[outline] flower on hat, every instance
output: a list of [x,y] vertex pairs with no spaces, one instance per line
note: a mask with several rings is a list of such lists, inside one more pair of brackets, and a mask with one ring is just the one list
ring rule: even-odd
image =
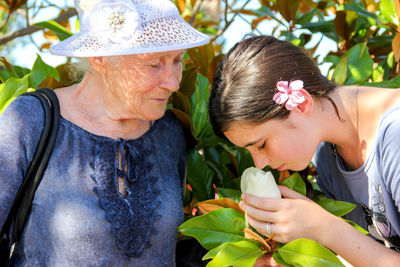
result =
[[126,3],[121,2],[119,3],[111,3],[113,4],[102,3],[98,4],[92,12],[91,21],[91,26],[96,29],[100,34],[98,36],[106,41],[110,41],[114,43],[119,43],[128,42],[133,39],[135,32],[139,25],[139,15],[135,7]]
[[100,0],[80,0],[79,3],[79,8],[84,11],[87,12],[91,10]]
[[278,81],[276,86],[279,91],[279,92],[274,95],[273,99],[276,103],[280,105],[285,103],[286,102],[285,106],[288,110],[292,110],[298,106],[298,104],[303,103],[305,100],[304,94],[300,90],[303,89],[303,81],[299,80],[296,80],[289,83],[288,81]]

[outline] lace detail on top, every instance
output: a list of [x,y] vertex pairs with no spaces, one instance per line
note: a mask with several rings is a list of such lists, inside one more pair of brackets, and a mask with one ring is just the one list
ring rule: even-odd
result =
[[[99,205],[105,212],[106,219],[111,223],[111,230],[116,240],[116,246],[120,249],[121,253],[127,257],[140,257],[144,250],[151,247],[150,240],[150,236],[158,233],[154,225],[161,217],[156,211],[160,204],[160,200],[156,196],[161,192],[154,187],[158,178],[150,175],[152,169],[154,164],[148,161],[147,156],[151,153],[151,149],[145,149],[140,139],[136,141],[134,145],[121,139],[116,142],[104,144],[101,150],[96,154],[97,168],[101,168],[100,175],[93,177],[97,185],[94,189],[99,198]],[[118,187],[118,176],[124,179],[126,190],[126,196],[122,196]],[[121,151],[123,171],[125,168],[125,162],[127,171],[125,172],[118,169],[118,151]],[[115,158],[114,165],[109,161],[98,161],[102,158]]]

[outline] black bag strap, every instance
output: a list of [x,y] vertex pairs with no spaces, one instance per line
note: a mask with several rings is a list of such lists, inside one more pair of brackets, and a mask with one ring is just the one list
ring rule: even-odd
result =
[[31,209],[32,203],[36,190],[40,183],[42,178],[52,151],[58,132],[60,116],[60,109],[57,97],[51,89],[47,88],[40,88],[33,92],[25,93],[25,94],[33,96],[39,99],[43,107],[44,113],[45,115],[44,126],[33,160],[31,162],[11,208],[10,212],[4,224],[1,232],[0,241],[8,240],[10,253],[9,258],[11,258],[15,244],[19,241],[22,234]]

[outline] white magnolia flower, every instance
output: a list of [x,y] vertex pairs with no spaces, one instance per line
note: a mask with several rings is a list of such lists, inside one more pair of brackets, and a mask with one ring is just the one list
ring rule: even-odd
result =
[[120,4],[113,3],[112,5],[108,4],[99,4],[92,13],[90,20],[91,25],[97,30],[102,33],[101,38],[108,40],[114,43],[129,42],[134,36],[135,31],[139,25],[139,15],[137,11],[134,6],[131,6],[121,2]]
[[262,197],[277,198],[281,198],[281,194],[279,189],[271,172],[265,172],[261,170],[254,167],[248,167],[243,173],[241,179],[241,187],[242,193],[247,193],[255,196]]

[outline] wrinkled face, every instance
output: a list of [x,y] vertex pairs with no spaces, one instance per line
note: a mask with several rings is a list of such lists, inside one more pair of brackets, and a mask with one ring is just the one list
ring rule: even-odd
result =
[[107,57],[104,58],[107,69],[104,73],[103,80],[109,94],[108,99],[117,99],[122,100],[123,108],[127,118],[137,118],[147,120],[155,120],[161,118],[165,112],[168,100],[171,94],[179,89],[179,84],[182,77],[182,58],[184,54],[184,50],[166,52]]
[[309,129],[300,122],[296,122],[297,118],[291,113],[288,118],[283,120],[275,119],[269,120],[263,123],[259,124],[244,122],[234,122],[224,134],[234,144],[241,147],[247,148],[251,154],[256,167],[261,169],[268,165],[272,169],[283,170],[288,169],[296,171],[302,170],[307,167],[312,158],[318,143],[311,133],[312,129]]

